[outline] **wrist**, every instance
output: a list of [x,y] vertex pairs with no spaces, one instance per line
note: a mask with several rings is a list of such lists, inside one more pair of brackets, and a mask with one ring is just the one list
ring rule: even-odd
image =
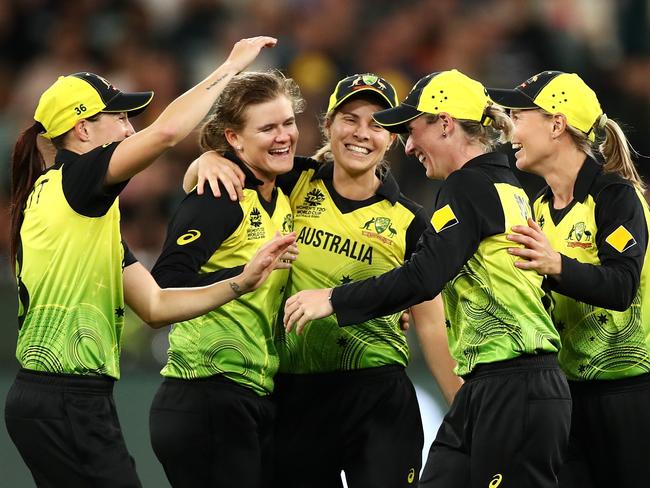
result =
[[231,288],[238,297],[249,292],[253,290],[253,284],[248,281],[245,270],[243,272],[232,279],[229,284]]

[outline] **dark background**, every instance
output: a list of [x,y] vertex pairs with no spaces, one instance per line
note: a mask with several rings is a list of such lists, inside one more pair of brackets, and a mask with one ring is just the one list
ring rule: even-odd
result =
[[[351,73],[376,72],[394,83],[402,99],[416,80],[429,72],[456,68],[490,86],[511,87],[542,70],[553,69],[578,73],[597,93],[606,114],[622,123],[634,147],[642,154],[650,154],[650,0],[370,0],[71,0],[3,0],[0,4],[0,156],[5,163],[0,168],[0,395],[2,400],[18,366],[14,356],[16,333],[16,299],[12,274],[8,263],[10,154],[18,132],[30,124],[40,93],[61,75],[83,70],[99,73],[123,90],[156,90],[150,109],[133,121],[136,128],[148,125],[171,100],[223,63],[235,41],[243,37],[265,34],[279,38],[276,49],[266,50],[251,69],[278,68],[298,81],[309,104],[298,120],[301,133],[299,153],[312,154],[319,145],[318,119],[337,80]],[[148,438],[148,407],[160,380],[158,371],[165,360],[166,331],[151,331],[130,314],[123,338],[122,379],[116,386],[116,400],[128,446],[135,457],[145,486],[168,486],[151,450]],[[149,267],[160,251],[170,213],[182,196],[180,182],[186,167],[199,153],[194,134],[132,180],[121,197],[123,235],[138,258]],[[404,157],[399,146],[390,153],[391,164],[404,193],[431,211],[436,184],[427,180],[418,162]],[[29,475],[0,422],[0,486],[15,487],[31,486]],[[441,408],[439,392],[423,364],[414,340],[410,372],[420,391],[432,394],[431,408],[424,409],[430,425],[428,435],[434,436]],[[539,188],[539,180],[523,175],[522,180],[530,194]],[[638,169],[646,179],[650,174],[647,158],[638,158]]]

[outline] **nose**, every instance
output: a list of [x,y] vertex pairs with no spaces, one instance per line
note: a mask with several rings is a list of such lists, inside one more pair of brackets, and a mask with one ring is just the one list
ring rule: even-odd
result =
[[282,128],[276,133],[275,142],[281,143],[286,142],[291,140],[291,131],[284,128]]
[[405,145],[405,154],[408,155],[412,155],[414,152],[414,144],[413,144],[411,136],[409,135]]
[[129,137],[135,133],[135,131],[130,121],[131,120],[127,120],[125,129],[126,131],[126,137]]
[[354,132],[354,137],[360,140],[365,140],[369,139],[368,130],[369,132],[369,127],[365,124],[357,124],[357,125]]

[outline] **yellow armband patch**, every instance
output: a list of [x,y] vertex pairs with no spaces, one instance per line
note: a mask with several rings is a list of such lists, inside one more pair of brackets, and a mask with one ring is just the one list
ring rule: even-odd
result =
[[636,245],[636,241],[632,235],[625,227],[621,225],[606,238],[606,242],[616,249],[620,253],[624,252],[632,246]]
[[434,212],[431,222],[435,230],[439,233],[443,230],[447,229],[459,223],[459,221],[455,215],[449,204],[448,204]]

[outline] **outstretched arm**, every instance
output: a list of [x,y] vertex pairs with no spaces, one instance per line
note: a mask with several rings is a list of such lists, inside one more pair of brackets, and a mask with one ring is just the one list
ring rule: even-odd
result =
[[105,185],[112,185],[129,179],[152,163],[162,152],[175,145],[183,139],[205,118],[213,104],[231,78],[244,69],[253,61],[264,47],[272,47],[278,42],[275,38],[263,36],[240,40],[234,46],[227,60],[210,75],[171,103],[150,126],[121,142],[115,150],[110,161],[105,180]]
[[241,274],[233,278],[218,282],[208,286],[192,288],[175,288],[161,289],[151,275],[140,263],[136,262],[124,268],[123,280],[126,303],[135,311],[137,315],[154,328],[158,328],[171,323],[190,319],[204,314],[259,287],[274,269],[288,269],[297,255],[297,249],[295,245],[295,233],[282,236],[278,233],[272,240],[260,247]]

